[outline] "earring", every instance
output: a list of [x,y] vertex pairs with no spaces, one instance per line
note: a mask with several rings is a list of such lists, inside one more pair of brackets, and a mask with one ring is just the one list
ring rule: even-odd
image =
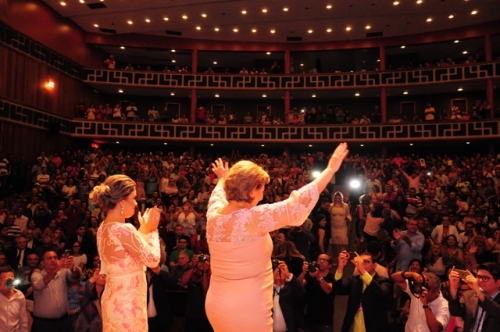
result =
[[123,215],[124,213],[124,207],[122,204],[120,214]]

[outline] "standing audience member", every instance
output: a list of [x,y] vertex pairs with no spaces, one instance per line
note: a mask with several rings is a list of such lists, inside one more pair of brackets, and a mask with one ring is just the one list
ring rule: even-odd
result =
[[81,288],[79,292],[79,296],[81,299],[81,309],[75,323],[75,332],[102,332],[101,302],[101,298],[106,282],[106,276],[100,273],[100,269],[95,269],[92,276]]
[[[459,274],[453,267],[449,274],[450,288],[450,299],[449,297],[450,313],[454,316],[462,317],[464,321],[464,332],[473,332],[477,331],[488,332],[495,332],[499,331],[500,323],[500,265],[497,263],[490,262],[478,265],[478,271],[476,277],[470,273],[462,280]],[[458,291],[461,282],[464,282],[471,288],[463,293],[463,302],[458,295]]]
[[424,236],[418,231],[418,221],[415,219],[410,219],[408,223],[408,231],[402,231],[396,228],[393,232],[394,241],[392,241],[391,245],[398,255],[396,263],[396,271],[404,271],[408,269],[409,263],[412,259],[417,259],[422,260],[422,250],[425,240]]
[[[374,255],[368,252],[365,252],[355,257],[349,257],[348,253],[344,251],[339,254],[339,264],[335,274],[334,290],[337,295],[349,295],[346,313],[344,319],[341,332],[373,332],[377,331],[384,332],[389,330],[389,325],[387,319],[387,315],[392,297],[392,285],[390,279],[379,276],[375,270],[377,264]],[[349,258],[354,265],[359,275],[343,279],[344,268]]]
[[14,288],[14,285],[10,284],[15,280],[14,271],[10,266],[0,266],[0,331],[5,332],[29,332],[25,298],[22,292]]
[[[424,272],[421,274],[414,272],[403,271],[392,274],[391,278],[400,288],[410,296],[410,306],[408,318],[405,327],[405,332],[421,331],[424,332],[437,332],[442,331],[447,326],[450,319],[450,313],[448,307],[448,302],[442,295],[440,290],[441,282],[437,276],[429,272]],[[416,286],[410,287],[411,283]]]
[[68,282],[73,282],[79,280],[81,272],[79,268],[75,267],[71,256],[59,260],[55,251],[48,251],[44,253],[42,262],[44,267],[41,271],[35,271],[32,276],[32,286],[34,290],[34,298],[33,323],[32,332],[38,332],[55,331],[68,332],[72,330],[68,318],[68,311],[69,307],[67,294],[68,290]]

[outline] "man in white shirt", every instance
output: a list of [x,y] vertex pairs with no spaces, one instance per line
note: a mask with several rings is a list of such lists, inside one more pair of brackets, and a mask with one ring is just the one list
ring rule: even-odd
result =
[[28,324],[26,308],[26,301],[24,295],[20,291],[15,289],[10,283],[15,280],[13,269],[9,266],[2,266],[0,269],[0,331],[5,332],[28,332]]
[[15,225],[18,225],[21,229],[22,232],[26,229],[27,223],[29,219],[27,216],[23,215],[24,210],[21,206],[16,209],[16,213],[15,217],[16,217],[15,221]]
[[[425,271],[422,275],[415,272],[403,271],[394,273],[391,277],[394,282],[405,292],[409,295],[411,300],[408,320],[405,326],[405,332],[419,332],[442,331],[448,325],[450,318],[450,314],[448,306],[448,302],[442,295],[440,291],[441,281],[435,274]],[[420,287],[421,292],[417,292],[416,286],[412,291],[408,279],[413,279]]]

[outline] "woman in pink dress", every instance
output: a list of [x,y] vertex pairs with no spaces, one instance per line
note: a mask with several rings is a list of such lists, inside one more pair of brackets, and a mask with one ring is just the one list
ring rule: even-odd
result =
[[272,312],[273,278],[271,263],[271,257],[273,246],[271,238],[268,233],[287,225],[298,226],[303,223],[315,205],[319,196],[340,166],[344,158],[348,153],[347,144],[341,143],[333,154],[326,169],[313,182],[291,193],[289,199],[273,204],[256,205],[262,200],[265,186],[269,181],[269,176],[261,167],[249,161],[240,161],[230,168],[219,159],[213,165],[213,170],[219,179],[209,201],[207,216],[207,237],[210,249],[212,274],[205,304],[207,316],[215,332],[252,331],[269,332],[273,330]]
[[101,299],[103,327],[103,332],[121,332],[128,331],[135,332],[148,332],[147,303],[147,286],[145,274],[145,266],[157,268],[160,258],[160,249],[159,238],[157,230],[160,214],[157,208],[147,209],[143,216],[139,213],[140,226],[139,230],[129,223],[125,223],[125,219],[133,216],[136,208],[136,193],[135,182],[125,175],[114,175],[109,177],[100,185],[95,187],[90,194],[90,201],[94,204],[98,204],[107,214],[97,233],[97,244],[99,255],[101,259],[101,273],[106,275],[107,284]]

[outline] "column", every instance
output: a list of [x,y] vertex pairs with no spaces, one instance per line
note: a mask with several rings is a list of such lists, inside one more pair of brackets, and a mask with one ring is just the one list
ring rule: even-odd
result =
[[385,46],[380,46],[379,49],[379,61],[380,59],[379,66],[379,70],[381,71],[385,71],[386,69],[385,49]]
[[191,66],[192,68],[191,72],[193,73],[197,73],[198,59],[198,51],[197,49],[193,49],[192,52],[192,62]]
[[286,74],[290,74],[291,72],[291,57],[290,50],[286,50],[284,56],[284,73]]
[[493,81],[492,79],[488,79],[486,82],[486,99],[490,105],[491,107],[491,112],[490,110],[489,118],[494,118],[495,111],[494,104],[494,92]]
[[492,60],[492,43],[491,36],[490,34],[486,34],[484,38],[485,38],[484,42],[484,46],[485,58],[486,62],[491,62]]
[[190,119],[190,123],[196,123],[196,115],[197,97],[197,93],[196,89],[192,89],[191,92],[191,100]]
[[284,113],[283,122],[286,123],[286,119],[288,111],[291,109],[291,105],[290,90],[285,90],[284,101]]
[[386,87],[382,87],[380,90],[380,109],[381,113],[382,123],[387,123],[387,96]]

